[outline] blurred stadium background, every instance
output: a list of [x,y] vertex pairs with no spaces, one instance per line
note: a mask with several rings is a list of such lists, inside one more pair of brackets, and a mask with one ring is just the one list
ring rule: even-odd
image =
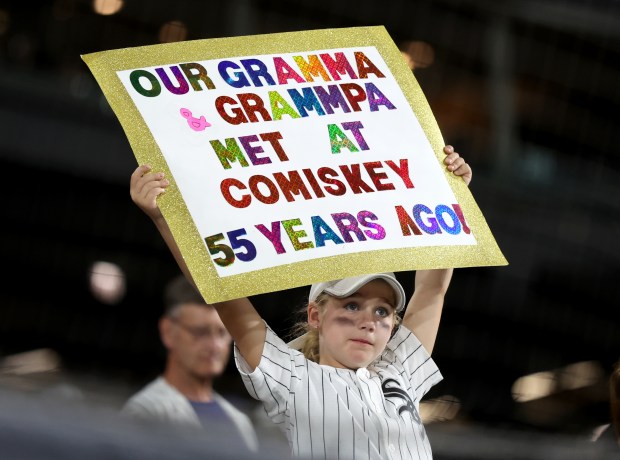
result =
[[[26,421],[58,418],[70,445],[78,430],[71,415],[59,416],[54,407],[89,407],[91,424],[106,423],[127,397],[162,370],[163,354],[156,331],[164,284],[179,271],[150,221],[130,201],[127,183],[136,163],[124,133],[80,55],[96,51],[174,41],[322,28],[384,25],[403,52],[428,99],[447,143],[455,145],[474,167],[473,193],[510,265],[506,267],[457,270],[449,295],[434,356],[445,378],[427,397],[424,413],[436,458],[607,458],[603,451],[591,451],[588,439],[595,427],[609,422],[607,379],[613,363],[620,359],[620,246],[620,158],[615,145],[620,119],[620,2],[616,0],[357,0],[353,2],[318,0],[52,0],[0,2],[0,167],[5,202],[0,236],[3,270],[0,307],[0,426],[11,427],[12,413],[32,414],[20,427],[37,435],[44,430]],[[271,327],[284,333],[291,323],[287,308],[292,300],[303,303],[305,288],[255,297]],[[251,409],[232,363],[218,387]],[[29,397],[55,401],[58,406],[31,404]],[[412,273],[399,273],[401,281],[410,287]],[[148,433],[136,435],[148,443]]]

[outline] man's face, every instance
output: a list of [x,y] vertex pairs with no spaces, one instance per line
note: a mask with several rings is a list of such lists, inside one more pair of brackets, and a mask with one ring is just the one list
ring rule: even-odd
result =
[[214,308],[199,304],[187,303],[176,308],[171,317],[163,318],[162,337],[168,350],[170,360],[174,361],[175,367],[193,377],[201,379],[214,378],[222,374],[228,362],[230,353],[231,337],[225,327]]

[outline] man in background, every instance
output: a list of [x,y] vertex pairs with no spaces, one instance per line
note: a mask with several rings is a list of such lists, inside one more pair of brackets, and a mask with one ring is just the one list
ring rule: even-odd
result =
[[255,431],[248,417],[229,403],[213,389],[214,380],[223,373],[229,360],[231,345],[231,337],[213,307],[205,303],[201,294],[181,275],[168,284],[165,293],[165,312],[159,322],[160,337],[167,351],[166,367],[163,374],[130,398],[122,410],[123,414],[136,418],[205,428],[215,435],[225,434],[229,438],[237,434],[249,450],[256,451],[258,446]]

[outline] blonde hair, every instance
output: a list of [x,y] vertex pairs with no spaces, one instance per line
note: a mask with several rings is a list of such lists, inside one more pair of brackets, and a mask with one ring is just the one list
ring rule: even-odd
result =
[[[303,336],[302,343],[300,350],[308,360],[318,363],[320,362],[319,333],[318,328],[309,325],[307,319],[307,310],[308,304],[304,308],[300,309],[298,314],[301,319],[292,327],[292,335],[294,338]],[[323,291],[314,302],[318,307],[320,312],[323,312],[327,302],[332,296]],[[395,310],[393,317],[393,329],[392,333],[394,333],[400,323],[401,319]]]

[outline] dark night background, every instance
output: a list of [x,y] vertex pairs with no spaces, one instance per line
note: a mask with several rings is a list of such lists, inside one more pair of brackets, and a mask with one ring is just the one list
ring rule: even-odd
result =
[[[154,44],[173,39],[195,39],[325,28],[384,25],[400,48],[412,56],[415,74],[433,110],[446,142],[454,145],[475,169],[471,190],[510,266],[456,270],[448,296],[434,356],[445,378],[426,398],[456,398],[460,405],[455,419],[429,424],[430,441],[439,458],[442,448],[432,441],[462,426],[586,439],[593,428],[609,421],[606,380],[614,363],[620,358],[619,304],[620,164],[616,136],[620,122],[620,2],[613,0],[517,0],[500,2],[481,0],[358,0],[354,3],[322,0],[156,1],[126,0],[121,10],[111,16],[96,14],[90,0],[0,1],[0,172],[4,205],[0,237],[3,271],[0,293],[0,387],[32,394],[63,386],[63,395],[114,409],[162,369],[164,354],[155,328],[162,306],[163,285],[180,272],[154,227],[129,199],[129,176],[137,165],[124,133],[80,55],[102,50]],[[118,303],[99,302],[89,288],[89,273],[96,260],[117,264],[125,275],[126,293]],[[290,312],[304,301],[305,287],[288,292],[260,295],[254,299],[269,324],[282,333],[291,323]],[[519,377],[538,372],[552,372],[554,392],[529,402],[515,402],[511,388]],[[61,361],[54,372],[20,372],[11,359],[18,353],[46,349]],[[232,363],[219,385],[222,392],[243,399],[245,394]],[[564,376],[579,367],[580,384],[570,383]],[[408,289],[414,273],[397,274]]]

